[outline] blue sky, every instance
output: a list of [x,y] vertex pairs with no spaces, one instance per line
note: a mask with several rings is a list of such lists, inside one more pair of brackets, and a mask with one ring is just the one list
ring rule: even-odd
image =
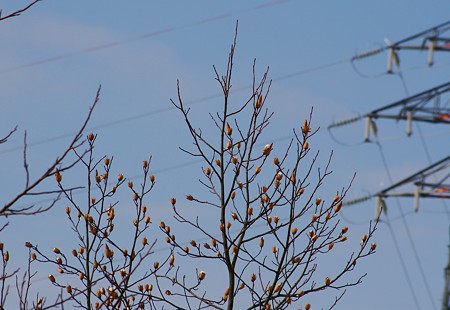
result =
[[[213,64],[223,72],[237,19],[239,25],[233,85],[238,88],[250,85],[253,58],[260,74],[269,66],[269,78],[274,79],[268,105],[275,114],[267,136],[267,142],[289,136],[292,128],[298,127],[314,107],[314,124],[322,128],[311,147],[321,151],[322,163],[333,149],[333,173],[323,190],[335,190],[347,185],[353,173],[358,173],[348,198],[355,198],[379,191],[391,185],[378,148],[375,144],[362,144],[365,124],[361,121],[333,131],[337,142],[331,138],[326,129],[333,121],[354,117],[448,81],[450,53],[436,53],[433,68],[426,65],[427,52],[401,51],[400,55],[404,85],[398,74],[386,75],[387,52],[354,63],[358,71],[369,77],[364,77],[353,69],[349,59],[357,53],[384,46],[386,38],[394,42],[449,20],[450,4],[446,1],[264,1],[237,1],[231,2],[203,1],[92,1],[44,0],[21,16],[0,23],[0,91],[2,102],[0,132],[6,133],[17,124],[20,131],[0,151],[3,194],[17,192],[23,183],[22,154],[17,148],[22,145],[24,129],[28,132],[30,170],[35,175],[67,145],[69,138],[53,139],[77,131],[93,100],[98,86],[102,85],[101,100],[88,127],[98,134],[96,153],[114,155],[116,169],[128,176],[138,175],[141,161],[151,155],[158,184],[151,199],[156,219],[167,217],[168,198],[179,197],[196,190],[200,166],[177,148],[191,145],[180,114],[173,109],[169,99],[176,98],[176,80],[180,80],[183,97],[190,102],[195,121],[206,130],[211,126],[207,113],[220,109],[221,99],[199,100],[204,97],[220,94],[220,88],[214,80]],[[378,253],[357,266],[360,273],[369,273],[361,286],[350,288],[336,309],[431,309],[440,307],[444,283],[443,270],[447,263],[449,236],[449,207],[440,200],[422,200],[419,212],[413,213],[412,199],[387,200],[391,231],[384,218],[375,237],[379,246]],[[424,124],[414,125],[412,137],[406,137],[404,123],[378,119],[379,139],[393,180],[397,181],[448,155],[449,128],[444,125]],[[42,239],[61,241],[66,236],[54,236],[42,218],[50,222],[62,215],[55,210],[44,217],[11,219],[11,225],[1,238],[23,253],[22,245],[34,228],[42,231]],[[344,209],[342,221],[352,229],[356,241],[374,214],[374,200]],[[27,1],[4,1],[0,6],[5,14],[26,5]],[[410,290],[391,233],[395,234],[412,286]],[[415,246],[426,280],[422,276],[410,240]],[[250,92],[245,90],[232,95],[237,101]],[[283,147],[286,139],[274,144]],[[418,308],[412,295],[417,296]]]

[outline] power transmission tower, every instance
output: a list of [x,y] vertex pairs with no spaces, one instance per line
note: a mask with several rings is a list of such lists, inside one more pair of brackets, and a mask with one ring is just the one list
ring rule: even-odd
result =
[[369,142],[371,130],[376,136],[377,131],[377,127],[374,120],[379,119],[390,119],[398,121],[402,120],[406,121],[406,132],[409,137],[412,133],[412,121],[438,124],[439,123],[450,124],[450,107],[441,101],[441,95],[450,91],[450,82],[439,86],[429,89],[409,97],[384,106],[376,109],[362,116],[333,123],[328,128],[329,130],[333,128],[349,124],[365,118],[366,122],[364,138],[365,142]]
[[394,43],[385,42],[389,45],[382,48],[376,49],[363,53],[355,55],[351,60],[353,61],[358,60],[372,56],[387,50],[388,52],[387,73],[393,73],[393,67],[394,63],[399,68],[400,61],[399,52],[402,50],[412,50],[421,51],[428,50],[427,62],[430,67],[434,64],[434,52],[439,51],[446,52],[450,52],[450,37],[446,36],[450,29],[450,21],[448,21]]
[[[450,199],[450,183],[446,181],[450,178],[450,155],[441,160],[421,170],[374,194],[348,201],[345,203],[348,205],[356,204],[368,200],[372,198],[376,198],[376,209],[375,213],[379,215],[379,210],[382,206],[385,212],[387,209],[385,199],[391,197],[410,197],[414,198],[414,210],[418,211],[420,198],[442,198]],[[407,190],[400,192],[395,192],[395,190],[408,185],[413,185],[413,189]],[[436,181],[429,181],[430,176],[438,180]]]
[[[444,93],[450,91],[450,82],[449,82],[374,110],[364,115],[334,123],[328,127],[331,135],[330,129],[352,123],[364,118],[366,119],[364,142],[370,142],[370,133],[377,135],[375,120],[380,118],[406,121],[406,132],[409,137],[412,132],[412,122],[443,123],[450,124],[450,109],[441,105],[440,96]],[[413,197],[415,212],[419,207],[419,198],[450,198],[450,185],[447,181],[450,176],[449,172],[444,171],[450,167],[450,156],[449,156],[423,169],[375,194],[350,201],[346,204],[354,204],[376,197],[376,215],[381,207],[386,213],[386,206],[385,199],[392,196],[401,197]],[[385,39],[387,46],[356,55],[351,59],[351,63],[378,54],[384,51],[388,51],[387,73],[394,73],[394,64],[397,68],[399,76],[403,79],[400,67],[400,50],[428,51],[427,62],[429,66],[434,65],[434,52],[450,52],[450,21],[443,23],[392,44]],[[442,302],[442,310],[450,310],[450,244],[448,250],[448,261],[445,270],[445,285]],[[415,186],[414,190],[397,193],[393,190],[409,184]],[[426,179],[434,175],[435,182]],[[395,113],[391,112],[396,109],[400,109]]]
[[[448,247],[448,262],[446,268],[444,269],[445,283],[444,291],[442,301],[442,310],[450,310],[450,244]],[[450,228],[449,231],[450,233]]]

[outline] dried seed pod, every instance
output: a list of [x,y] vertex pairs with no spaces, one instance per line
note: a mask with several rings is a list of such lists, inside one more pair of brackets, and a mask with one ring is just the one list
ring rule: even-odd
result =
[[339,201],[336,205],[334,209],[334,210],[337,214],[340,210],[342,206],[342,201]]
[[56,180],[59,184],[62,180],[62,176],[60,172],[58,171],[60,170],[56,170],[55,177]]
[[226,150],[227,150],[231,149],[233,144],[232,143],[231,141],[227,141],[226,146]]
[[328,246],[328,250],[331,250],[334,246],[334,242],[332,242],[334,241],[330,242]]
[[345,225],[342,229],[342,232],[343,234],[347,232],[348,231],[348,227],[346,226]]
[[187,194],[186,199],[190,201],[194,200],[194,197],[192,195],[188,195]]
[[311,242],[315,242],[318,238],[318,235],[316,234],[314,235],[313,235],[311,239],[313,241]]
[[264,244],[264,239],[262,236],[259,243],[260,248],[263,248]]
[[55,283],[55,278],[51,273],[48,277],[48,279],[51,281],[49,282]]
[[229,124],[230,123],[226,122],[225,131],[228,136],[230,136],[232,133],[232,129]]
[[262,105],[263,101],[263,99],[261,95],[258,95],[255,106],[257,108],[255,109],[260,109]]
[[256,276],[253,272],[250,277],[251,282],[255,282],[256,280]]
[[277,292],[281,291],[282,287],[282,283],[278,283],[280,284],[276,285],[274,291]]
[[114,251],[109,248],[107,244],[105,244],[105,256],[109,259],[111,259],[113,257],[114,253]]
[[204,271],[200,271],[200,273],[198,275],[198,279],[201,281],[205,278],[206,274],[206,272]]
[[330,285],[331,281],[332,280],[328,277],[325,278],[325,283],[326,285]]
[[176,204],[176,200],[173,196],[170,200],[171,204],[174,206]]
[[375,251],[375,250],[377,246],[377,244],[376,243],[372,243],[370,249],[372,250],[370,251]]
[[307,120],[305,120],[303,126],[301,128],[303,134],[305,135],[310,132],[310,127]]
[[278,158],[279,157],[274,157],[273,160],[273,164],[277,166],[281,163],[280,162]]
[[283,173],[282,172],[278,172],[276,175],[276,180],[280,181],[283,177]]
[[264,156],[269,156],[272,150],[273,143],[271,143],[266,145],[265,145],[262,152]]

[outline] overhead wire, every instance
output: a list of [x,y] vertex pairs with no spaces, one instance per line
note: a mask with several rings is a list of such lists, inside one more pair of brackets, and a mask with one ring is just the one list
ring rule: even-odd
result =
[[[435,303],[434,299],[432,295],[431,290],[429,285],[420,259],[408,224],[407,222],[398,197],[395,197],[395,201],[396,201],[402,222],[405,228],[406,234],[408,238],[410,244],[423,281],[429,298],[433,307],[433,309],[437,309]],[[405,270],[407,270],[400,250],[399,245],[392,227],[391,226],[388,213],[386,212],[387,223],[399,257],[401,261],[402,267]],[[377,142],[376,145],[377,145],[382,159],[383,165],[385,169],[390,183],[394,185],[393,179],[388,166],[386,157],[385,156],[381,144]],[[412,285],[410,278],[408,273],[406,271],[407,280],[410,286]],[[411,290],[412,295],[413,295],[415,299],[415,291]],[[421,308],[418,307],[418,303],[415,303],[419,310]]]
[[[414,301],[415,306],[419,310],[421,309],[413,286],[411,278],[400,248],[399,243],[397,239],[394,231],[390,222],[388,213],[385,209],[386,222],[392,239],[393,240],[397,255],[400,261],[401,266],[407,282],[409,289]],[[386,159],[382,150],[381,144],[376,143],[380,152],[380,156],[381,156],[384,167],[386,171],[391,184],[393,184],[393,181],[390,172],[388,168]],[[404,214],[402,212],[400,217],[404,218]],[[399,206],[399,210],[401,210],[401,206]],[[398,203],[398,197],[397,200]]]
[[61,60],[75,56],[92,53],[98,51],[116,47],[138,41],[170,33],[183,29],[207,24],[231,17],[239,13],[263,9],[289,2],[291,0],[273,0],[233,12],[226,12],[182,25],[169,27],[146,33],[132,37],[107,43],[104,43],[75,51],[70,52],[36,60],[28,63],[23,64],[0,69],[0,74],[4,74],[10,72],[30,67],[32,67]]
[[[171,106],[126,117],[92,127],[87,128],[86,131],[98,130],[122,124],[134,121],[140,119],[150,117],[177,109],[172,104]],[[279,76],[272,78],[272,81],[279,81],[288,79],[333,67],[351,61],[348,59],[341,60],[319,65],[314,67]],[[73,136],[75,132],[67,133],[36,141],[27,143],[28,148],[53,142]],[[216,93],[192,100],[186,101],[185,106],[190,106],[223,96],[223,93]],[[0,151],[0,155],[22,150],[24,146],[17,146]],[[247,90],[252,89],[251,84],[231,90],[235,93]]]

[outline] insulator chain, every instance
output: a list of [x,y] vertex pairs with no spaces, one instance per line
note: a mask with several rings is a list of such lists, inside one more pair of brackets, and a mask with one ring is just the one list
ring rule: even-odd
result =
[[379,49],[374,49],[361,53],[360,53],[356,55],[351,58],[351,61],[356,60],[362,59],[368,57],[378,54],[384,51],[386,49],[382,48],[377,48]]
[[374,196],[370,195],[368,196],[367,196],[351,200],[348,201],[343,204],[345,205],[352,205],[364,202],[369,200]]
[[336,127],[338,127],[353,123],[359,121],[361,118],[361,116],[356,116],[358,117],[355,117],[347,119],[341,121],[335,122],[332,124],[328,126],[328,129]]

